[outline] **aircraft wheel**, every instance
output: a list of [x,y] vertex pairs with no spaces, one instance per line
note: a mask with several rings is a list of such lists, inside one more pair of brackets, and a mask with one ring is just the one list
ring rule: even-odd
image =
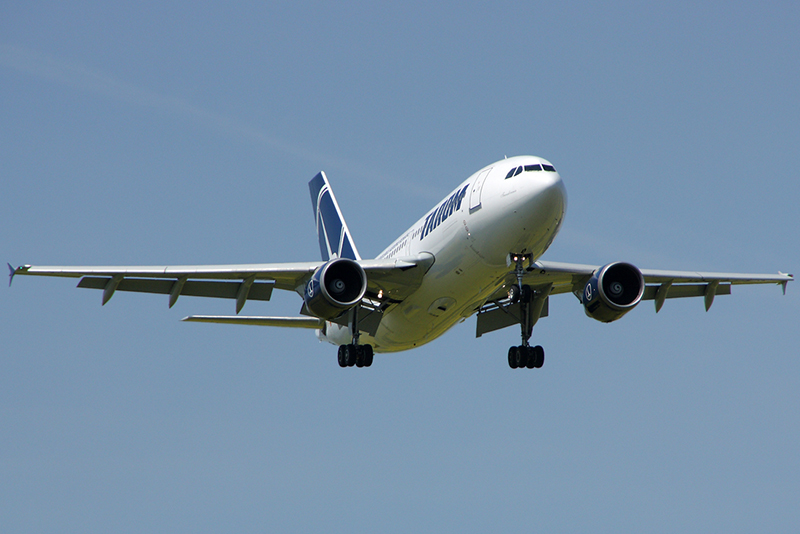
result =
[[536,360],[536,347],[526,347],[527,355],[527,359],[526,366],[529,370],[535,368]]
[[535,346],[533,351],[534,355],[533,359],[535,368],[541,368],[544,363],[545,355],[543,347],[539,345]]
[[515,350],[516,352],[516,347],[511,347],[509,348],[508,355],[508,363],[510,368],[515,369],[517,368]]
[[356,354],[356,366],[360,368],[365,366],[365,349],[363,345],[358,345],[354,346]]
[[524,346],[520,346],[515,349],[516,364],[517,368],[526,368],[528,361],[528,348]]
[[347,363],[345,357],[345,346],[341,344],[338,348],[338,362],[339,366],[343,368],[347,366]]
[[355,346],[351,344],[347,344],[349,345],[344,345],[345,361],[347,367],[351,367],[355,365],[356,361]]
[[515,303],[519,302],[520,294],[520,288],[516,285],[510,285],[508,289],[508,297],[511,302]]
[[364,366],[369,367],[372,365],[374,353],[373,347],[370,345],[364,345],[365,354],[364,361]]

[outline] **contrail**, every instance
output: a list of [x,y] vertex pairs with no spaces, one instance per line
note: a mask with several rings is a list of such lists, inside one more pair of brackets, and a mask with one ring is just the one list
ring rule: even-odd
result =
[[110,99],[138,106],[163,110],[184,116],[222,133],[243,137],[297,157],[317,161],[330,162],[325,157],[315,154],[298,146],[287,143],[263,131],[244,124],[230,117],[204,109],[181,99],[160,94],[119,80],[83,66],[24,48],[1,45],[0,50],[0,65],[80,91],[97,94]]
[[431,192],[432,187],[387,176],[375,168],[318,153],[300,145],[286,142],[261,129],[253,127],[229,116],[208,110],[182,99],[161,94],[120,80],[77,63],[72,63],[57,57],[18,46],[0,45],[0,66],[79,91],[100,95],[106,98],[135,106],[156,109],[184,116],[215,132],[263,145],[288,155],[326,167],[338,168],[364,179],[379,180],[385,188],[402,190],[416,197],[438,198],[438,192]]

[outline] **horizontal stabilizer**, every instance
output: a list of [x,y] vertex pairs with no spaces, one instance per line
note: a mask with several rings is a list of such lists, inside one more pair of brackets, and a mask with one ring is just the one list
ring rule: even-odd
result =
[[181,321],[192,322],[251,325],[264,326],[283,327],[317,329],[323,327],[324,321],[318,318],[310,317],[278,317],[256,316],[218,316],[194,315],[183,318]]

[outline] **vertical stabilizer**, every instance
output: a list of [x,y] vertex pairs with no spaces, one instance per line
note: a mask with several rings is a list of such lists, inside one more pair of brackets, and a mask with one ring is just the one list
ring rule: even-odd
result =
[[325,173],[320,171],[309,183],[310,192],[322,259],[327,261],[335,257],[357,260],[361,259],[331,188]]

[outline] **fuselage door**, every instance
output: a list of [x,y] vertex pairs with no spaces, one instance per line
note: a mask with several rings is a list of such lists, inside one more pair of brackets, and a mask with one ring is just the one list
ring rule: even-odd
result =
[[470,192],[469,208],[471,212],[481,207],[481,193],[484,183],[492,168],[492,167],[482,170],[474,182]]

